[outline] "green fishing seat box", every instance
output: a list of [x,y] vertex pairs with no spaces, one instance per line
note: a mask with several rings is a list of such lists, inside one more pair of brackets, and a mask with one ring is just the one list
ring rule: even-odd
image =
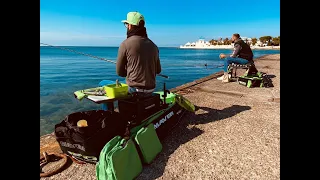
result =
[[98,180],[131,180],[137,177],[142,171],[142,163],[140,159],[139,154],[134,143],[132,139],[127,140],[123,139],[119,136],[116,136],[107,143],[104,147],[100,154],[99,162],[96,165],[96,175]]
[[142,161],[147,164],[150,164],[155,158],[162,150],[162,145],[160,141],[154,128],[154,124],[152,123],[145,127],[141,128],[137,133],[135,136],[135,141],[138,147],[141,157]]
[[254,76],[239,76],[238,79],[238,83],[245,86],[249,88],[256,87],[263,87],[263,78]]

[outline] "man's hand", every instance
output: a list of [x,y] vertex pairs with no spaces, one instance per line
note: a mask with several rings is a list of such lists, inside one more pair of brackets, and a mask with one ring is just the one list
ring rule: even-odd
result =
[[226,57],[226,55],[222,53],[219,55],[220,60],[221,59],[227,58]]

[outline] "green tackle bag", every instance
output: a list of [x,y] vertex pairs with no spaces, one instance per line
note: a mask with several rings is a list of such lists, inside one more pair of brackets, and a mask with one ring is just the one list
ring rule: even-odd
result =
[[137,177],[142,171],[142,164],[137,150],[134,143],[131,139],[127,140],[124,139],[119,136],[116,136],[107,143],[102,150],[99,157],[99,161],[96,165],[96,175],[98,180],[131,180]]
[[263,87],[263,79],[259,77],[245,76],[239,76],[238,79],[238,83],[241,85],[243,85],[249,88],[256,87]]
[[256,87],[272,87],[272,82],[270,78],[266,75],[267,74],[262,72],[258,72],[255,74],[248,75],[246,72],[243,76],[239,76],[238,79],[238,83],[241,85],[243,85],[249,88]]
[[135,140],[138,147],[140,151],[141,157],[144,163],[149,164],[153,161],[153,160],[162,150],[162,145],[160,141],[154,128],[154,126],[152,123],[145,127],[141,128],[137,133],[135,136]]

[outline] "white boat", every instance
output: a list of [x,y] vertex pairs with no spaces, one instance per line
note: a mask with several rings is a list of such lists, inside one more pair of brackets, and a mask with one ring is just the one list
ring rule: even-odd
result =
[[188,42],[184,45],[180,45],[180,48],[183,49],[232,49],[233,47],[233,45],[211,45],[209,41],[205,41],[205,38],[201,37],[200,37],[198,41],[190,43],[191,42]]

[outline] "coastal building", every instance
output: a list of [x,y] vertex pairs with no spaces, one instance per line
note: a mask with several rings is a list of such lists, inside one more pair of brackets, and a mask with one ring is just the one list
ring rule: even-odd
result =
[[[213,45],[208,41],[206,41],[204,37],[200,37],[197,42],[188,42],[184,45],[180,45],[180,47],[178,48],[185,49],[231,49],[234,47],[234,43],[231,43],[231,45]],[[252,42],[252,38],[243,37],[241,38],[249,44],[250,44],[251,48],[254,49],[263,49],[270,48],[270,46],[267,46],[267,43],[263,43],[259,40],[257,40],[257,42],[253,47]],[[220,39],[219,39],[214,42],[220,42]],[[275,48],[279,48],[275,46],[276,47],[272,47],[272,49]],[[280,46],[279,47],[280,49]]]
[[256,42],[255,46],[263,47],[267,46],[267,43],[264,43],[259,40],[257,40],[257,44]]
[[211,45],[209,41],[206,41],[204,37],[200,37],[198,40],[198,41],[190,43],[191,42],[188,42],[184,45],[180,45],[180,48],[185,49],[183,48],[198,49],[229,49],[233,47],[232,45]]
[[241,39],[251,45],[252,43],[252,38],[245,37],[241,37]]

